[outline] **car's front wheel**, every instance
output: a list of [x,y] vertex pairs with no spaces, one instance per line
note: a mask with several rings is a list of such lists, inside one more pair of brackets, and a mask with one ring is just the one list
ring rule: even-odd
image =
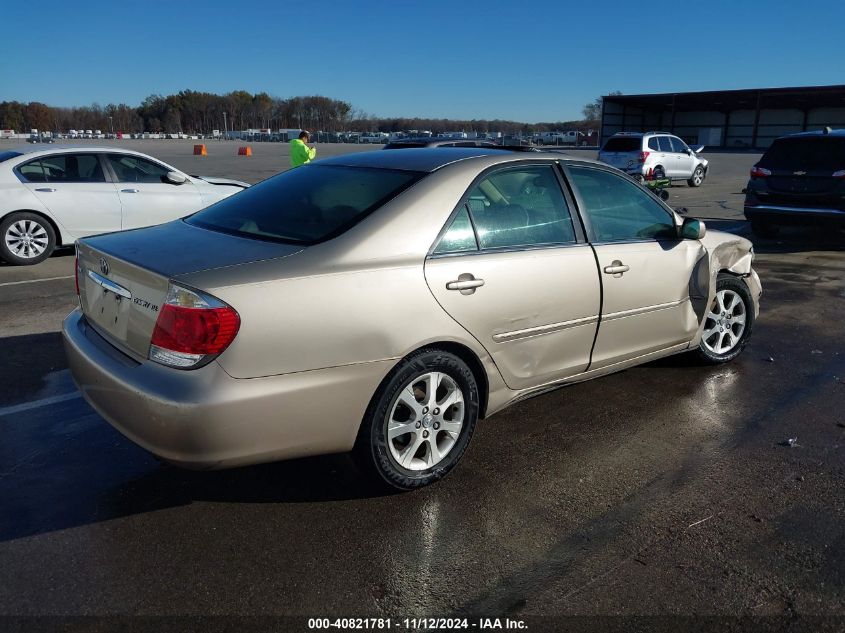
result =
[[435,349],[424,349],[404,359],[383,382],[368,407],[356,443],[354,454],[359,465],[383,483],[395,489],[408,490],[425,486],[443,477],[457,464],[467,447],[475,427],[479,409],[479,393],[475,377],[465,362],[453,354]]
[[754,320],[754,304],[747,286],[742,279],[724,273],[717,278],[716,294],[706,315],[702,337],[697,351],[700,358],[707,363],[716,364],[727,362],[739,355],[746,345],[750,337]]
[[691,177],[687,182],[690,187],[699,187],[703,183],[705,176],[704,169],[699,164],[695,169]]
[[20,212],[10,214],[0,224],[0,258],[13,265],[31,265],[39,263],[50,256],[56,245],[56,237],[52,226],[43,217],[33,213]]

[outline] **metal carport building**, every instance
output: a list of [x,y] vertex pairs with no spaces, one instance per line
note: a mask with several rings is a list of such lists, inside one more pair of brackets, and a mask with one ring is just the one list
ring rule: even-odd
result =
[[667,131],[682,137],[687,143],[730,149],[765,149],[777,137],[797,132],[822,129],[827,126],[834,128],[845,128],[845,85],[821,86],[634,95],[612,95],[603,97],[601,131],[603,140],[617,132],[627,131],[640,132],[655,130]]

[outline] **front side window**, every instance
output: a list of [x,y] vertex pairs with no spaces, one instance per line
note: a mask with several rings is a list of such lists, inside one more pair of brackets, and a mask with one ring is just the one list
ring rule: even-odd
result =
[[144,183],[161,183],[165,181],[165,177],[169,170],[157,163],[132,155],[108,154],[108,159],[114,171],[119,182]]
[[311,164],[279,174],[190,216],[185,222],[214,230],[263,240],[311,244],[328,239],[341,233],[418,181],[424,174],[410,171]]
[[47,156],[35,161],[31,161],[19,167],[17,171],[22,178],[27,182],[78,183],[94,183],[105,182],[103,171],[98,157],[94,154],[57,154],[59,155]]
[[676,137],[670,137],[674,150],[674,152],[679,153],[685,153],[688,149],[687,145],[680,139]]
[[590,221],[596,241],[603,242],[666,238],[677,238],[677,232],[673,218],[653,196],[628,179],[603,170],[584,167],[569,166],[568,170],[573,184],[577,190],[583,203],[582,211]]
[[487,176],[470,192],[468,204],[477,233],[479,245],[481,249],[568,243],[576,242],[571,215],[551,164],[507,169]]

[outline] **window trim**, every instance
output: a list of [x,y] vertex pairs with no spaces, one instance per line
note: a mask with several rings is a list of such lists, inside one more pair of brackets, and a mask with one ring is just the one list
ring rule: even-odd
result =
[[[557,167],[561,162],[560,160],[541,159],[522,159],[493,165],[482,170],[471,182],[452,211],[427,252],[426,259],[486,254],[555,248],[564,248],[586,244],[588,240],[582,228],[581,223],[576,221],[578,213],[573,200],[570,196],[565,182],[562,178]],[[468,203],[470,194],[482,180],[486,178],[492,173],[520,168],[526,166],[546,166],[552,170],[557,180],[562,194],[567,205],[574,231],[575,241],[566,243],[556,242],[541,244],[523,245],[489,248],[482,248],[479,240],[474,218]],[[470,219],[478,248],[473,251],[459,251],[436,254],[435,250],[460,210],[466,206]]]
[[[561,167],[576,200],[577,211],[584,224],[588,242],[593,245],[641,243],[664,242],[676,242],[680,240],[680,227],[677,214],[650,190],[639,187],[642,192],[649,196],[669,215],[671,222],[676,230],[676,238],[665,237],[634,238],[615,240],[596,240],[596,234],[588,214],[584,211],[586,207],[579,191],[569,170],[570,167],[584,168],[607,173],[623,180],[628,177],[618,174],[613,170],[597,164],[571,161],[565,162],[561,161]],[[631,181],[631,186],[638,187],[635,182]]]

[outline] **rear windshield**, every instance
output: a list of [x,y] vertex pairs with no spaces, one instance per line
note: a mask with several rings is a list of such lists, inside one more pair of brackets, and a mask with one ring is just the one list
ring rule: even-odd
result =
[[783,138],[775,141],[758,163],[761,167],[779,170],[827,171],[834,172],[845,168],[845,137],[803,137]]
[[0,162],[3,162],[12,158],[23,155],[21,152],[11,151],[0,152]]
[[313,244],[340,234],[420,179],[424,174],[418,172],[311,164],[289,170],[217,203],[187,218],[189,224],[251,238],[292,243]]
[[640,151],[642,142],[642,137],[611,137],[604,146],[603,151],[608,152],[629,152]]

